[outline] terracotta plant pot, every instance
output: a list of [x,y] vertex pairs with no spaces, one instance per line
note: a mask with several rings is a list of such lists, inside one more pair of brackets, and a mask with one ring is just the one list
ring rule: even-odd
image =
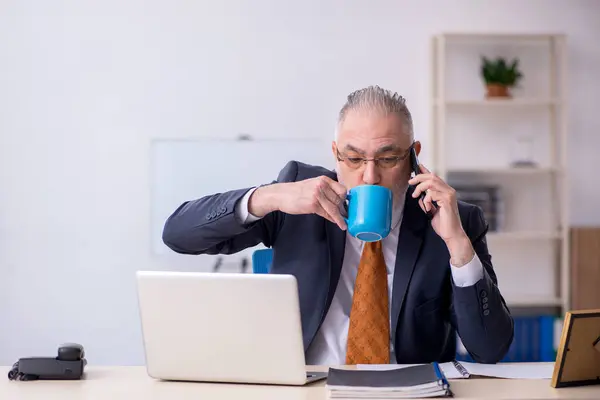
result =
[[486,97],[489,98],[510,98],[511,96],[510,94],[507,86],[498,84],[487,84],[487,90]]

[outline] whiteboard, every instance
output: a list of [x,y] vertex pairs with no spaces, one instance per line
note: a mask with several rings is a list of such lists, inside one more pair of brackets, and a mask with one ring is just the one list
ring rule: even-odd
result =
[[276,179],[281,170],[291,159],[332,169],[334,165],[330,142],[319,139],[283,139],[264,139],[244,140],[232,139],[154,140],[151,144],[151,171],[150,175],[151,193],[151,236],[153,252],[159,255],[175,254],[162,242],[162,233],[165,221],[183,202],[196,199],[206,195],[269,183]]

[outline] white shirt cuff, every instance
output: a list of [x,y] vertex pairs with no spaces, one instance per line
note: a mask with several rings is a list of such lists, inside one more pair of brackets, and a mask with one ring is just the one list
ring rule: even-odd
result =
[[476,253],[471,261],[465,265],[461,267],[457,267],[451,264],[450,263],[453,280],[455,285],[459,287],[465,287],[472,286],[478,282],[479,280],[483,278],[483,266]]
[[245,224],[259,220],[260,218],[252,214],[248,211],[248,205],[249,199],[252,194],[258,187],[254,187],[245,194],[240,201],[236,204],[235,211],[236,218],[240,221]]

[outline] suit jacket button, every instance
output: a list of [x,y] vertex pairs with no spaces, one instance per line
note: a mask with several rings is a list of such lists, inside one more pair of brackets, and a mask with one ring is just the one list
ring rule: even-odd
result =
[[489,308],[489,304],[485,303],[484,303],[482,307],[485,311],[486,310]]
[[483,311],[484,316],[490,315],[488,314],[491,312],[487,309]]
[[484,298],[487,296],[487,292],[484,290],[482,290],[480,294],[481,297]]
[[482,300],[482,304],[483,302],[484,304],[488,302],[488,298],[486,297],[485,296]]

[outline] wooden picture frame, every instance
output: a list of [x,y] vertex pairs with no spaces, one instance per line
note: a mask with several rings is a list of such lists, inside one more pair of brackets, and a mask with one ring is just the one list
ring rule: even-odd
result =
[[569,311],[564,318],[563,328],[552,375],[551,386],[555,388],[600,384],[600,309]]

